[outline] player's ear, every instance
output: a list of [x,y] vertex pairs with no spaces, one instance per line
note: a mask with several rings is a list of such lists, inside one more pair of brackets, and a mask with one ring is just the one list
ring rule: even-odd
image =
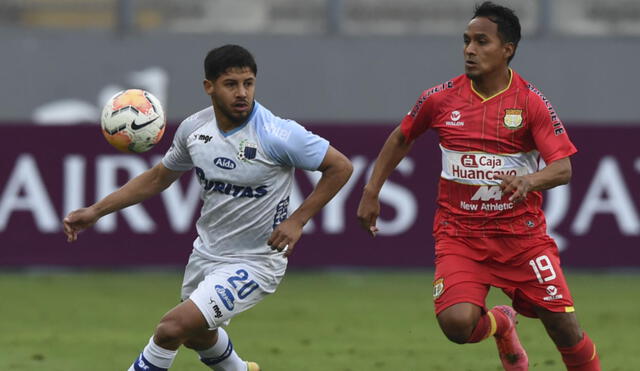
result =
[[503,48],[504,46],[505,55],[507,60],[512,57],[515,53],[515,48],[516,50],[515,44],[511,42],[506,42],[508,43],[504,43]]
[[203,86],[206,93],[206,94],[211,96],[213,94],[214,90],[214,86],[213,82],[207,79],[206,78],[203,82]]

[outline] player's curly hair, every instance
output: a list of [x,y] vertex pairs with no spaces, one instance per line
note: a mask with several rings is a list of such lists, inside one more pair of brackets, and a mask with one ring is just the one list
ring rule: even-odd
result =
[[514,43],[514,54],[509,58],[508,63],[515,55],[515,51],[521,38],[521,28],[519,19],[512,9],[496,4],[490,1],[486,1],[476,6],[472,19],[480,17],[486,18],[497,24],[498,28],[498,34],[503,43]]
[[227,44],[209,51],[204,61],[204,70],[206,79],[210,81],[214,81],[221,75],[230,68],[236,67],[241,68],[248,67],[257,76],[257,65],[253,56],[248,50],[238,45]]

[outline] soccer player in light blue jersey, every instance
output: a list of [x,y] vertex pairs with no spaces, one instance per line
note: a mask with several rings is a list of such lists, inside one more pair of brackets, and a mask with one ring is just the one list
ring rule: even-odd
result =
[[[198,235],[193,244],[193,250],[186,267],[181,294],[182,302],[167,313],[161,320],[149,342],[128,370],[169,370],[181,344],[195,350],[204,364],[217,371],[260,371],[256,363],[243,361],[234,350],[228,335],[222,327],[235,315],[252,307],[276,289],[285,272],[287,261],[300,237],[304,224],[331,199],[349,179],[353,168],[350,161],[324,139],[308,131],[296,122],[278,117],[254,100],[257,69],[253,56],[245,49],[236,45],[225,45],[209,52],[204,61],[205,73],[204,88],[213,105],[192,115],[182,122],[176,133],[171,147],[159,164],[131,180],[121,188],[91,206],[71,212],[63,221],[67,241],[76,241],[78,232],[95,224],[100,217],[140,202],[163,191],[185,172],[193,168],[202,188],[203,207],[196,227]],[[320,171],[323,175],[314,190],[294,212],[289,215],[289,199],[295,168]]]

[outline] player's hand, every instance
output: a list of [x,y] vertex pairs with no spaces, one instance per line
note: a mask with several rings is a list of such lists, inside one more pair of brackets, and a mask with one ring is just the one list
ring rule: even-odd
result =
[[97,214],[93,209],[89,208],[82,208],[69,213],[63,220],[63,226],[64,232],[67,237],[67,242],[72,242],[76,240],[79,232],[92,226],[96,223],[99,218]]
[[275,228],[267,242],[271,249],[283,252],[285,257],[289,257],[292,253],[295,245],[300,238],[301,237],[304,224],[297,220],[289,218],[283,221]]
[[526,197],[528,192],[532,190],[532,184],[527,176],[517,176],[500,174],[494,176],[502,181],[500,185],[503,194],[511,194],[508,201],[518,202],[522,202]]
[[372,237],[375,237],[378,231],[376,224],[377,219],[380,213],[380,205],[378,197],[365,189],[361,198],[357,211],[357,216],[361,226],[365,230],[370,233]]

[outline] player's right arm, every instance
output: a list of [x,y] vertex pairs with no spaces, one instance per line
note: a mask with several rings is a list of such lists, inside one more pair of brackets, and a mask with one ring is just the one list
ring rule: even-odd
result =
[[384,183],[399,163],[409,152],[415,139],[429,128],[437,105],[434,101],[434,93],[439,91],[435,87],[423,92],[412,108],[403,119],[399,126],[394,129],[387,139],[378,156],[371,176],[365,187],[358,207],[357,214],[361,227],[375,237],[378,230],[376,222],[380,212],[379,193]]
[[372,174],[368,182],[365,186],[357,211],[357,216],[362,227],[375,237],[378,230],[376,226],[376,220],[380,213],[379,193],[384,183],[399,163],[407,154],[411,149],[413,141],[407,141],[401,129],[398,125],[388,137],[379,154],[376,160]]
[[72,242],[76,240],[79,232],[92,226],[103,216],[141,202],[161,192],[178,179],[183,172],[170,170],[161,163],[132,179],[120,188],[89,207],[83,208],[73,211],[66,216],[63,221],[64,232],[67,237],[67,242]]

